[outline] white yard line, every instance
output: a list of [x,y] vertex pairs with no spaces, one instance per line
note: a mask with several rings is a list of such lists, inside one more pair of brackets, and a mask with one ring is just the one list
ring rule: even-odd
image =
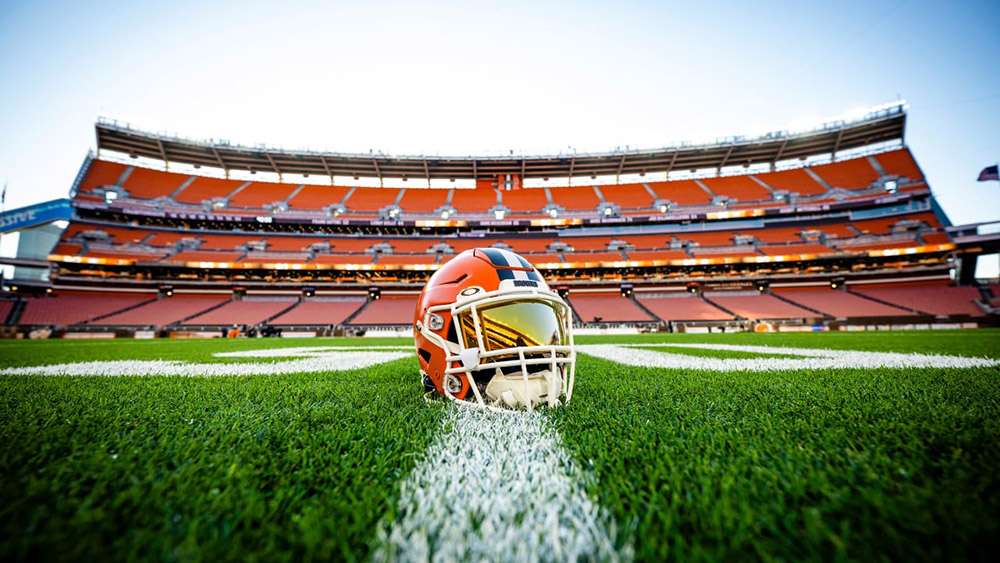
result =
[[515,412],[501,413],[449,404],[440,435],[434,440],[425,457],[402,483],[396,519],[381,524],[374,561],[527,561],[630,560],[630,549],[615,547],[616,532],[608,515],[588,498],[583,486],[583,475],[562,446],[561,439],[542,413]]
[[[344,371],[368,367],[413,356],[411,351],[327,351],[323,353],[296,360],[264,362],[218,363],[191,363],[178,361],[148,360],[97,361],[0,369],[0,375],[89,376],[243,376]],[[298,351],[290,352],[286,348],[284,356],[309,356]]]
[[[1000,365],[997,360],[975,357],[842,350],[712,344],[693,344],[586,345],[578,346],[580,352],[626,365],[645,367],[718,371],[773,371],[815,369],[843,369],[847,368],[866,369],[888,368],[895,369],[922,368],[966,368],[989,367]],[[741,359],[702,357],[646,350],[634,346],[673,348],[683,348],[801,356],[801,358],[745,358]]]

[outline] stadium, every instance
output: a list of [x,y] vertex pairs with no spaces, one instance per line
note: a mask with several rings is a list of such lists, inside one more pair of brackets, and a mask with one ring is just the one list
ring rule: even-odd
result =
[[884,3],[785,4],[545,3],[326,3],[145,3],[108,6],[11,3],[0,20],[0,75],[7,79],[0,111],[0,560],[5,561],[783,561],[980,561],[1000,549],[1000,225],[996,5]]
[[266,150],[152,134],[102,119],[96,125],[97,152],[88,156],[70,190],[70,222],[44,260],[21,259],[18,267],[52,269],[44,282],[19,282],[3,303],[7,323],[27,332],[40,327],[68,336],[213,335],[230,326],[327,335],[364,332],[408,334],[417,297],[429,274],[462,250],[478,247],[506,248],[522,254],[567,296],[580,327],[618,331],[859,330],[893,327],[994,326],[1000,287],[974,283],[978,255],[996,252],[1000,238],[987,224],[953,225],[937,203],[904,137],[907,115],[904,104],[888,104],[854,120],[826,123],[805,132],[778,131],[758,138],[730,138],[713,144],[591,154],[510,157],[437,158]]

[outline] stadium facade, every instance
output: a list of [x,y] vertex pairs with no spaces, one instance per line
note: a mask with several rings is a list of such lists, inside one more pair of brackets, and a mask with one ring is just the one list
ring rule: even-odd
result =
[[528,258],[570,301],[581,326],[684,330],[707,327],[810,329],[996,323],[1000,288],[977,285],[973,276],[978,255],[996,251],[1000,241],[979,225],[953,226],[937,202],[905,139],[907,113],[903,104],[887,105],[855,118],[797,132],[781,132],[656,149],[542,156],[427,157],[293,151],[192,140],[137,130],[108,120],[96,123],[97,151],[87,157],[70,191],[72,219],[45,261],[22,259],[7,262],[48,270],[48,279],[10,284],[0,303],[0,317],[23,332],[43,326],[71,333],[218,333],[223,326],[267,324],[301,331],[375,330],[409,325],[419,289],[430,274],[463,249],[494,246],[511,249]]

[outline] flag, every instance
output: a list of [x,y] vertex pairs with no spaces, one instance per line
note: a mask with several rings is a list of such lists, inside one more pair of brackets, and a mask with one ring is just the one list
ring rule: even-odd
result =
[[1000,172],[998,172],[998,165],[993,165],[985,168],[981,171],[978,177],[978,181],[981,182],[994,180],[995,181],[1000,181]]

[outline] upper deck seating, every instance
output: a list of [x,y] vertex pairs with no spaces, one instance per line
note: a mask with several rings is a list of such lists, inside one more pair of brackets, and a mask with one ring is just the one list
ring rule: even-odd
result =
[[236,208],[261,209],[266,205],[282,202],[292,194],[298,186],[294,184],[287,184],[263,182],[254,182],[229,198],[228,207]]
[[451,205],[455,208],[458,214],[484,214],[497,205],[497,191],[490,187],[478,187],[474,189],[454,189],[453,192]]
[[391,205],[395,202],[400,190],[397,188],[366,188],[360,187],[355,189],[346,202],[346,206],[351,212],[366,213],[375,213],[386,207]]
[[667,321],[718,321],[733,320],[732,316],[707,302],[699,296],[684,292],[668,293],[636,294],[637,299],[648,309],[661,319]]
[[564,187],[550,188],[550,192],[553,202],[565,209],[576,211],[595,211],[601,200],[600,199],[592,186],[575,186],[573,187]]
[[96,188],[109,185],[116,185],[118,180],[127,167],[123,164],[95,159],[91,161],[88,169],[78,188],[81,193],[91,192]]
[[863,189],[868,187],[879,179],[879,174],[866,158],[861,157],[833,163],[820,165],[812,167],[813,171],[831,186],[850,190]]
[[305,250],[311,245],[326,242],[328,239],[317,237],[298,237],[268,236],[266,240],[267,244],[267,250],[277,252],[300,252]]
[[6,324],[6,321],[10,314],[10,313],[14,306],[16,300],[8,299],[2,299],[0,302],[0,324]]
[[652,190],[656,193],[658,198],[670,201],[678,205],[708,205],[712,202],[709,194],[702,189],[696,182],[689,180],[676,180],[678,181],[652,182],[648,184]]
[[595,237],[587,236],[585,237],[561,237],[557,240],[570,246],[576,251],[603,251],[607,250],[609,243],[615,238],[609,237]]
[[754,236],[759,242],[767,244],[794,243],[801,243],[803,239],[801,238],[800,234],[803,229],[802,227],[771,227],[767,228],[748,230],[742,233],[746,235]]
[[288,200],[288,208],[294,210],[320,210],[333,205],[339,204],[345,197],[349,188],[337,186],[306,185]]
[[61,240],[68,241],[79,235],[90,233],[102,232],[108,235],[111,242],[122,245],[129,244],[138,244],[145,240],[152,232],[145,230],[85,223],[72,222],[64,231],[61,236]]
[[141,199],[152,199],[169,196],[179,188],[191,176],[184,174],[180,174],[139,167],[134,167],[122,186],[131,197]]
[[511,210],[512,214],[529,214],[540,215],[543,208],[549,203],[543,188],[523,188],[516,190],[501,191],[502,203]]
[[193,326],[202,325],[210,325],[215,326],[237,324],[257,324],[264,321],[291,306],[298,300],[294,297],[262,297],[254,296],[228,302],[222,306],[184,321],[185,325]]
[[589,293],[575,292],[570,294],[569,299],[571,305],[582,322],[586,323],[597,322],[649,322],[657,320],[651,317],[631,300],[623,296],[618,292],[609,292]]
[[756,176],[774,189],[786,191],[804,196],[811,196],[825,194],[827,190],[807,173],[802,169],[791,169],[762,174],[757,174]]
[[850,291],[878,299],[903,308],[939,316],[958,315],[983,316],[985,312],[974,302],[982,299],[978,289],[968,286],[952,286],[946,281],[940,282],[918,282],[867,284],[849,284]]
[[350,323],[354,325],[408,325],[413,322],[418,295],[405,295],[383,294],[381,299],[369,302],[365,307]]
[[830,248],[824,245],[815,243],[809,243],[805,244],[773,245],[767,245],[759,246],[758,250],[764,254],[769,256],[780,255],[823,254],[828,254],[834,252]]
[[612,185],[600,187],[606,201],[616,204],[623,209],[649,209],[653,207],[654,199],[646,188],[641,184],[624,184],[622,185]]
[[59,242],[53,249],[50,254],[70,256],[79,255],[82,250],[82,245],[73,243],[65,243]]
[[25,299],[26,304],[19,321],[20,325],[51,325],[62,326],[76,324],[132,306],[154,298],[154,293],[103,293],[79,292],[61,292],[55,295]]
[[811,287],[772,288],[772,292],[777,293],[787,299],[837,318],[860,317],[896,317],[910,315],[910,311],[882,304],[856,295],[848,292],[818,286]]
[[691,257],[682,250],[669,250],[668,249],[653,251],[627,251],[628,260],[635,261],[656,261],[689,259]]
[[533,265],[544,264],[556,264],[564,262],[557,254],[549,254],[524,254],[523,256],[527,261]]
[[746,175],[738,175],[703,179],[703,183],[714,193],[720,196],[726,196],[738,201],[744,202],[753,201],[763,201],[772,199],[772,194],[766,189]]
[[177,202],[194,205],[198,205],[206,201],[224,198],[237,189],[237,188],[245,182],[238,180],[223,179],[198,176],[194,181],[189,184],[172,198]]
[[403,194],[399,204],[404,213],[429,214],[442,207],[446,204],[449,190],[445,189],[425,188],[412,188],[403,190]]
[[437,260],[436,255],[420,254],[390,254],[378,256],[377,264],[388,265],[422,265],[435,264]]
[[566,262],[571,263],[611,262],[618,262],[626,260],[620,252],[595,252],[593,253],[573,253],[565,255]]
[[316,297],[305,299],[296,307],[273,319],[271,323],[277,325],[301,325],[320,326],[339,325],[351,314],[364,304],[365,300],[360,297]]
[[819,316],[813,312],[782,301],[774,296],[755,292],[705,292],[705,296],[708,300],[737,315],[752,320],[808,318],[814,318]]
[[310,263],[321,265],[336,265],[359,264],[368,264],[372,262],[373,256],[364,254],[332,254],[328,255],[325,254],[321,255],[317,255]]
[[230,299],[229,295],[193,294],[178,294],[171,297],[164,297],[135,308],[95,321],[94,325],[135,326],[165,326],[188,318]]
[[905,148],[876,155],[875,157],[887,174],[905,177],[913,181],[918,181],[923,180],[924,176],[909,150]]
[[226,263],[235,262],[243,256],[244,252],[207,251],[190,250],[180,252],[165,259],[166,261],[175,262],[205,262]]

